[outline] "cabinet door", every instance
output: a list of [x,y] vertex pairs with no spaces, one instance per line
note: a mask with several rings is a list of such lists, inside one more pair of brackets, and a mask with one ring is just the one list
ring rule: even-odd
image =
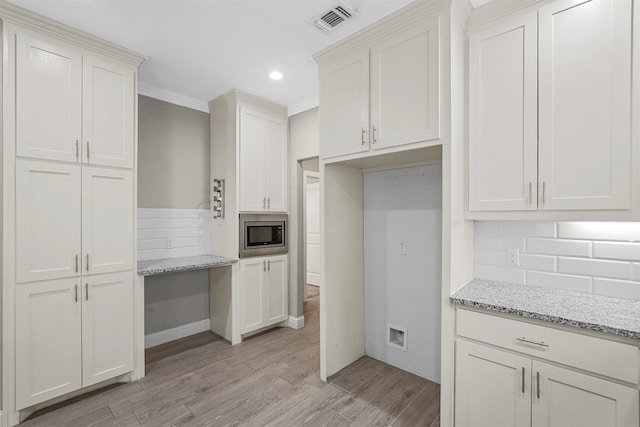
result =
[[639,394],[637,390],[604,380],[581,374],[557,367],[533,361],[533,379],[534,384],[532,411],[532,427],[592,427],[608,426],[612,427],[639,426]]
[[17,283],[76,276],[80,274],[81,263],[80,259],[81,249],[81,168],[76,165],[67,165],[21,160],[16,160],[16,267]]
[[539,9],[539,173],[540,203],[542,209],[624,209],[630,207],[631,153],[630,137],[631,79],[631,27],[632,19],[631,0],[561,0]]
[[82,172],[82,238],[83,260],[83,274],[93,274],[120,271],[131,270],[133,266],[133,218],[134,214],[133,201],[133,180],[131,171],[122,171],[88,167],[83,167]]
[[533,12],[470,37],[469,46],[469,188],[469,210],[537,210],[537,14]]
[[265,163],[266,119],[264,114],[243,106],[240,109],[240,148],[239,146],[240,170],[239,195],[240,211],[262,211],[266,209],[265,181]]
[[240,274],[240,287],[239,291],[240,301],[240,333],[246,333],[260,328],[264,326],[265,314],[264,310],[265,306],[264,300],[265,290],[266,260],[264,258],[242,259],[239,266]]
[[529,359],[461,340],[457,340],[456,345],[455,413],[455,423],[456,427],[475,426],[498,427],[529,427],[531,418],[531,363]]
[[320,158],[326,158],[362,152],[369,150],[369,49],[364,49],[346,59],[326,66],[320,69],[320,129]]
[[266,292],[265,301],[267,306],[265,310],[266,316],[266,326],[286,320],[288,316],[288,282],[287,255],[267,258],[267,269]]
[[433,19],[420,24],[374,46],[371,50],[371,127],[373,148],[383,148],[439,138],[439,20]]
[[132,370],[133,364],[133,272],[126,272],[97,276],[84,277],[82,283],[82,348],[83,360],[82,364],[83,380],[83,386],[88,386],[117,376]]
[[93,57],[83,56],[83,162],[99,165],[133,168],[134,159],[134,96],[134,70],[128,67],[115,64]]
[[267,210],[278,212],[287,212],[288,174],[287,137],[285,120],[269,116],[266,120],[266,145],[264,161],[265,163],[265,194],[267,198]]
[[79,277],[16,286],[16,393],[17,409],[21,409],[81,388],[81,307],[79,289]]
[[79,160],[79,141],[81,137],[81,117],[82,61],[80,53],[64,43],[30,32],[20,30],[16,37],[16,155],[21,156],[75,162]]

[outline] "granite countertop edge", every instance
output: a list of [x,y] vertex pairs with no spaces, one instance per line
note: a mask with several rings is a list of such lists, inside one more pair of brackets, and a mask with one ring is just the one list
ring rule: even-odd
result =
[[[505,304],[495,303],[491,303],[484,301],[479,301],[466,297],[456,295],[468,286],[479,282],[486,286],[491,285],[490,281],[476,279],[471,281],[450,297],[450,301],[456,304],[498,312],[532,319],[594,331],[626,338],[640,340],[640,330],[627,329],[622,327],[607,325],[605,321],[598,323],[591,322],[568,316],[562,316],[536,311],[529,310],[521,308],[511,307]],[[495,282],[496,285],[503,286],[509,286],[510,284]],[[544,292],[549,292],[549,288],[542,288]]]
[[149,276],[168,273],[184,271],[205,269],[213,267],[220,267],[234,264],[238,262],[238,259],[225,257],[216,255],[197,255],[192,256],[173,258],[167,258],[151,260],[139,261],[137,267],[137,273],[141,276]]

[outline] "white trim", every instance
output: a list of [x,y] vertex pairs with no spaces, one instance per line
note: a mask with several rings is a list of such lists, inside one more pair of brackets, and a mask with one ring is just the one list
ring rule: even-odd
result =
[[0,426],[4,426],[3,419],[3,414],[1,409],[0,411]]
[[294,329],[302,329],[304,326],[304,316],[305,315],[297,317],[291,316],[288,317],[287,326]]
[[149,86],[143,83],[138,83],[138,93],[142,95],[174,104],[204,112],[209,113],[209,110],[207,102],[186,96],[164,89]]
[[288,116],[290,117],[294,115],[314,108],[319,106],[319,100],[317,96],[312,98],[308,99],[295,104],[288,107]]
[[145,336],[145,349],[175,340],[210,330],[210,319],[205,319],[203,320],[180,326],[170,329],[150,334]]

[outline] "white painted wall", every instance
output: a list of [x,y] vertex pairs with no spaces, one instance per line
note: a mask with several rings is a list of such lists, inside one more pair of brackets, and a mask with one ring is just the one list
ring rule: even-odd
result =
[[306,204],[305,208],[306,224],[306,284],[320,286],[320,197],[320,188],[319,179],[308,177],[306,187]]
[[[440,382],[440,347],[442,202],[442,164],[364,173],[364,243],[365,351],[367,355],[435,382]],[[387,323],[407,329],[407,351],[403,351],[387,344]],[[401,255],[399,249],[401,242],[406,244],[406,255]]]
[[[319,110],[317,107],[289,117],[289,262],[289,313],[291,317],[298,317],[303,316],[303,308],[305,273],[303,269],[303,220],[302,216],[303,208],[303,167],[300,161],[317,157],[319,153]],[[308,170],[312,170],[310,164]]]
[[[566,222],[500,221],[476,221],[474,241],[474,274],[476,278],[554,288],[621,298],[640,300],[640,222]],[[507,265],[506,249],[517,249],[519,253],[519,265]]]

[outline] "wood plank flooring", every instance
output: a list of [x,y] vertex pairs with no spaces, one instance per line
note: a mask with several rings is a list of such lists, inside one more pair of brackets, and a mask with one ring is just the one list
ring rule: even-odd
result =
[[319,295],[305,300],[305,329],[277,328],[250,338],[235,347],[214,334],[207,332],[149,349],[146,355],[147,377],[134,383],[120,385],[73,402],[42,410],[20,425],[28,427],[45,426],[325,426],[439,426],[439,385],[370,358],[363,357],[334,376],[326,383],[319,380]]

